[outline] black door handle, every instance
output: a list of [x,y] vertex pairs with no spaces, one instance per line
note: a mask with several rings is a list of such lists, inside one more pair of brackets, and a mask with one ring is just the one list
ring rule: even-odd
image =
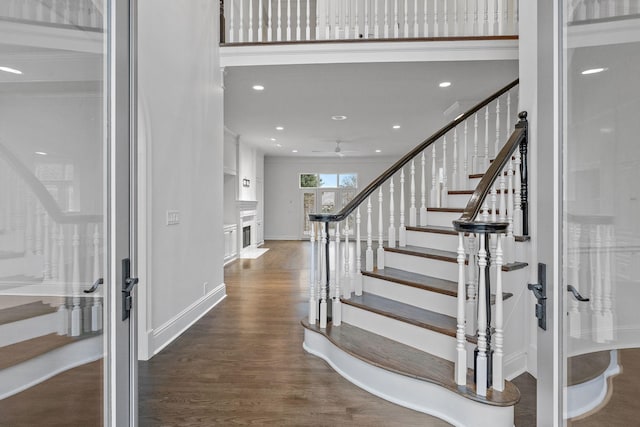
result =
[[89,289],[83,290],[83,292],[88,294],[91,293],[95,292],[99,286],[99,285],[103,284],[104,281],[103,278],[98,278],[92,285]]
[[572,294],[578,301],[583,302],[587,302],[591,300],[588,298],[583,297],[573,285],[568,285],[567,290],[568,292],[572,293]]

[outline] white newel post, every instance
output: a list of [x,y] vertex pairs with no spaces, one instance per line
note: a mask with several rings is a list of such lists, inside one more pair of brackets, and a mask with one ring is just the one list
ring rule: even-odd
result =
[[396,246],[395,218],[394,217],[394,180],[393,175],[390,179],[390,183],[389,192],[390,193],[389,210],[390,218],[389,218],[388,241],[388,246],[391,248],[395,248]]
[[384,269],[384,258],[383,235],[383,196],[382,185],[379,189],[379,201],[378,224],[379,238],[378,242],[377,253],[377,269]]
[[479,255],[478,259],[479,273],[478,298],[478,339],[477,341],[478,351],[476,367],[476,393],[481,396],[486,396],[487,390],[487,339],[486,334],[487,328],[486,305],[486,292],[485,271],[487,267],[486,234],[480,232],[479,237]]
[[369,197],[367,204],[367,247],[365,255],[365,271],[373,271],[373,261],[372,238],[372,223],[371,216],[372,210],[371,197]]
[[356,279],[354,288],[354,292],[356,296],[362,296],[362,277],[361,254],[361,234],[360,230],[361,220],[360,207],[358,207],[356,211],[356,275]]
[[324,223],[319,225],[321,237],[320,239],[319,260],[318,268],[321,270],[319,275],[320,279],[319,285],[320,289],[320,328],[325,329],[327,325],[327,298],[328,298],[326,286],[327,281],[326,268],[326,254],[327,232],[324,228]]
[[340,245],[341,241],[340,234],[340,223],[336,221],[335,228],[335,266],[334,281],[335,285],[334,296],[332,303],[332,322],[334,326],[341,326],[341,303],[340,296],[341,298],[340,287]]
[[316,305],[317,303],[315,298],[316,294],[315,287],[316,267],[315,262],[316,258],[315,249],[315,222],[311,222],[310,239],[311,250],[310,253],[310,265],[309,286],[310,290],[309,301],[309,324],[314,325],[316,324],[317,310]]
[[495,311],[496,315],[495,324],[495,332],[494,336],[495,346],[493,358],[493,388],[498,391],[504,391],[503,358],[503,310],[502,275],[503,255],[502,246],[503,234],[497,234],[497,240],[496,255],[495,259],[496,267],[496,292]]
[[457,305],[456,353],[457,355],[455,369],[455,380],[457,385],[466,385],[467,369],[466,334],[465,333],[465,306],[466,302],[465,291],[465,263],[464,232],[458,233],[458,252],[457,250],[458,274]]
[[410,188],[410,199],[409,220],[409,224],[411,227],[415,227],[417,223],[417,215],[415,201],[415,162],[416,161],[412,160],[410,170],[411,177]]
[[426,196],[426,163],[425,154],[423,150],[421,157],[421,199],[420,216],[419,214],[420,220],[420,226],[427,226],[427,219]]
[[405,183],[404,166],[401,170],[400,179],[400,215],[399,238],[399,247],[406,247],[406,238],[405,215]]

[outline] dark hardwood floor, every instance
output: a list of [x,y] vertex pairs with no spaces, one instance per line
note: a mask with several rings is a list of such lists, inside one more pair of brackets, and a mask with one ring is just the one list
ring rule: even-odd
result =
[[303,330],[299,322],[306,314],[308,297],[307,262],[307,244],[300,242],[269,242],[264,246],[271,249],[257,260],[238,260],[226,267],[224,275],[229,297],[162,352],[148,362],[140,364],[140,426],[276,425],[338,426],[343,425],[382,426],[448,426],[444,421],[393,404],[378,398],[346,381],[322,360],[306,353],[302,348]]

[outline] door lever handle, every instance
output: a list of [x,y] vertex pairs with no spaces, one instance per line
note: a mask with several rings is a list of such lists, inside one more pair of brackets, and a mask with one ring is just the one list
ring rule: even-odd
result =
[[579,301],[582,302],[587,302],[591,300],[588,298],[583,297],[573,285],[568,285],[567,290],[569,292]]
[[83,292],[88,294],[91,293],[95,292],[99,286],[100,285],[104,283],[103,278],[98,278],[92,285],[89,289],[83,290]]

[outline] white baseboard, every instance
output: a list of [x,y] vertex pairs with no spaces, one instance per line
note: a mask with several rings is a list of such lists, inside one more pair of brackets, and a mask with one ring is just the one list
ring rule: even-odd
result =
[[523,351],[506,356],[504,363],[504,375],[507,380],[512,380],[527,371],[527,353]]
[[150,332],[149,336],[149,340],[152,357],[161,351],[195,323],[226,297],[226,285],[222,283],[204,296],[196,301],[188,307],[158,328]]

